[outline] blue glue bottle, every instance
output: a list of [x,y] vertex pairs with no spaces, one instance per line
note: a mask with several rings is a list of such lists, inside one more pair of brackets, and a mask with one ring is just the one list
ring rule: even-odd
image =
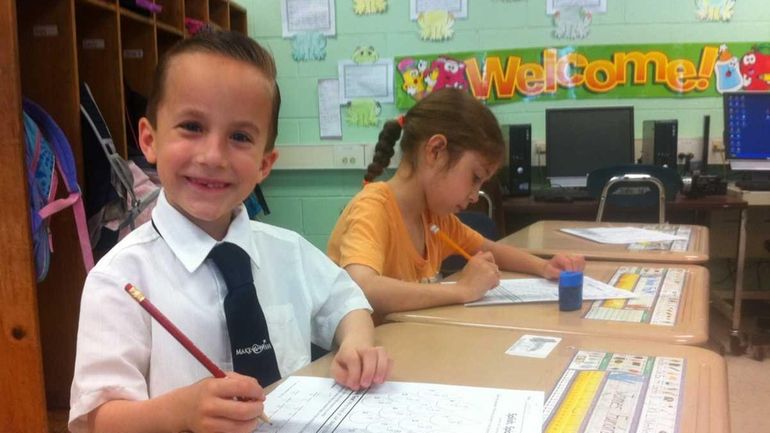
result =
[[582,305],[583,272],[561,271],[559,279],[559,307],[560,311],[572,311],[579,310]]

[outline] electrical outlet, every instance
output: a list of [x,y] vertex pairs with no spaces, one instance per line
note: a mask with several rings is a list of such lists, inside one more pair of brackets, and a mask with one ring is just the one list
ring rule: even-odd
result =
[[334,167],[343,169],[364,168],[364,146],[360,145],[339,145],[334,147]]
[[545,143],[541,142],[535,144],[535,150],[537,155],[544,155],[546,152]]

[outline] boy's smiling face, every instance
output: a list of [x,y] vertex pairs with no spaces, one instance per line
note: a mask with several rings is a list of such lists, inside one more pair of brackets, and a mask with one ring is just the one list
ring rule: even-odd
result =
[[140,144],[148,161],[157,164],[158,174],[169,203],[215,239],[222,239],[227,232],[233,211],[269,173],[277,157],[276,150],[264,152],[272,121],[273,84],[261,71],[251,64],[216,54],[201,52],[180,54],[172,60],[168,66],[164,91],[158,106],[157,121],[155,127],[144,117],[140,122]]

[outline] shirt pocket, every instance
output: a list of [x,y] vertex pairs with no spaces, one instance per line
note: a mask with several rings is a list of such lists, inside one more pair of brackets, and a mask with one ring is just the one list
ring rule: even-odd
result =
[[310,342],[303,337],[293,304],[283,304],[263,307],[272,345],[275,352],[281,376],[285,377],[302,367],[310,363]]

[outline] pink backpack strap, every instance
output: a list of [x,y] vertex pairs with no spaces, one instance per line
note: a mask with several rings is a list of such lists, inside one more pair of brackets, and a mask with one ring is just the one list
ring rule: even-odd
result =
[[42,219],[45,219],[53,214],[70,206],[72,206],[75,218],[76,226],[84,264],[87,272],[94,266],[94,262],[87,225],[81,192],[71,192],[68,197],[55,200],[40,209],[39,214]]

